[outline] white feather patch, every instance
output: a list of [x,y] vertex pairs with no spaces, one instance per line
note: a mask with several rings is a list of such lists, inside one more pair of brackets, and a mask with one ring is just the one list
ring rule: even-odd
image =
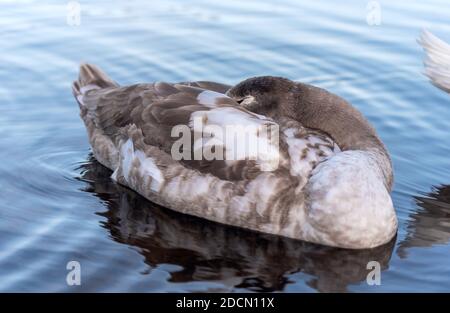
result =
[[[147,183],[150,179],[150,182],[149,188],[154,192],[159,192],[164,182],[164,177],[161,171],[155,163],[153,158],[149,157],[143,152],[139,150],[134,150],[134,146],[132,140],[128,139],[121,147],[121,162],[122,172],[125,180],[128,184],[133,185],[131,174],[135,160],[139,160],[138,174],[142,177],[143,181]],[[117,169],[112,176],[113,179],[117,180]],[[135,186],[136,189],[142,186]]]
[[134,150],[133,143],[131,139],[128,139],[121,147],[121,160],[122,172],[124,177],[127,182],[130,182],[129,177],[130,171],[131,173],[132,163],[134,159]]
[[[278,167],[280,156],[278,148],[278,125],[263,116],[254,116],[252,113],[243,111],[232,107],[220,107],[207,111],[197,111],[191,114],[189,125],[194,131],[203,133],[203,135],[214,137],[214,142],[221,146],[225,147],[225,154],[224,159],[230,161],[247,159],[256,161],[262,171],[270,171],[274,170]],[[194,145],[194,150],[203,149],[212,143],[211,140],[204,139],[202,140],[197,140]]]
[[82,86],[80,89],[80,93],[84,95],[87,92],[91,90],[101,89],[100,87],[94,84],[87,84],[89,85]]
[[155,192],[159,192],[164,182],[164,177],[162,173],[155,163],[153,158],[145,156],[145,153],[139,150],[135,150],[135,157],[140,160],[140,164],[139,171],[141,176],[145,178],[147,177],[151,177],[150,189]]
[[207,107],[212,108],[216,107],[216,100],[217,98],[221,98],[228,97],[224,94],[209,90],[204,90],[206,91],[201,92],[197,97],[198,102],[203,105]]
[[450,92],[450,45],[446,43],[428,31],[424,30],[422,34],[418,41],[422,46],[426,53],[425,64],[425,73],[436,85],[445,90]]
[[76,98],[81,105],[82,103],[83,107],[85,105],[83,101],[83,95],[81,94],[79,95],[77,95]]

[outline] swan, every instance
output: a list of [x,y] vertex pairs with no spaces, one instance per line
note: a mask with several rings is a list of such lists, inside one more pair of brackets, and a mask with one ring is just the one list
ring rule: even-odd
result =
[[[179,212],[234,226],[334,247],[353,249],[373,248],[389,242],[397,233],[397,218],[390,194],[393,182],[393,170],[389,153],[372,126],[360,112],[340,97],[320,88],[280,77],[266,76],[249,78],[233,86],[207,81],[173,83],[159,82],[120,86],[95,65],[81,64],[78,78],[72,86],[95,158],[103,165],[112,170],[111,179],[134,190],[152,202]],[[233,131],[237,141],[228,140],[222,133]],[[245,136],[249,141],[238,141]],[[263,148],[250,149],[249,145]]]

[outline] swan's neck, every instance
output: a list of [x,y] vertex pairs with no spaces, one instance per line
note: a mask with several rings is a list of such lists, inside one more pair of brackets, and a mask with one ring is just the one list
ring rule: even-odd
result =
[[355,150],[364,151],[371,154],[375,160],[384,176],[384,183],[388,190],[391,190],[393,182],[392,165],[389,155],[384,145],[379,138],[374,129],[358,110],[353,107],[343,99],[320,88],[304,84],[298,83],[293,88],[293,92],[290,93],[291,101],[285,101],[294,105],[283,110],[306,127],[320,130],[330,135],[340,147],[342,151]]

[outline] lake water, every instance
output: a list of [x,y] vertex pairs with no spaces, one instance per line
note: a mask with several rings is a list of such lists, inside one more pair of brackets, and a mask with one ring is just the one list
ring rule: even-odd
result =
[[[450,96],[431,85],[423,74],[423,53],[416,41],[423,27],[450,41],[450,12],[447,1],[379,1],[367,8],[367,1],[354,1],[338,4],[334,1],[276,1],[189,1],[81,1],[81,24],[77,27],[76,8],[63,1],[1,1],[0,6],[0,186],[0,291],[158,291],[273,291],[296,292],[337,291],[450,291]],[[80,61],[87,61],[100,66],[121,84],[156,81],[213,80],[233,84],[247,77],[259,75],[279,75],[323,87],[345,98],[362,111],[375,126],[392,155],[395,171],[393,198],[399,220],[398,236],[387,245],[371,250],[354,251],[330,248],[241,230],[182,215],[154,205],[133,192],[115,184],[109,178],[111,173],[92,159],[86,133],[70,88]],[[73,259],[81,264],[81,286],[68,286],[66,263]],[[366,283],[367,263],[373,260],[381,264],[381,286],[370,286]]]

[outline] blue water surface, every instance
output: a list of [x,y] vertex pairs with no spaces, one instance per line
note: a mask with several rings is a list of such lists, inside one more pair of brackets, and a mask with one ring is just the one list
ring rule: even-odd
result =
[[[147,291],[151,292],[228,291],[282,291],[286,292],[361,291],[373,292],[398,291],[450,291],[450,96],[431,85],[423,74],[423,53],[416,41],[422,29],[428,29],[450,42],[450,9],[447,1],[330,1],[173,1],[76,1],[0,1],[0,291]],[[212,80],[232,84],[255,75],[278,75],[323,87],[345,98],[363,112],[376,128],[392,155],[395,171],[393,198],[399,220],[397,239],[377,249],[357,251],[329,248],[223,226],[180,214],[155,206],[130,190],[114,184],[109,177],[111,173],[92,159],[86,133],[71,92],[71,83],[76,77],[80,60],[97,64],[122,84],[158,81]],[[68,286],[66,263],[73,259],[81,264],[81,286]],[[367,285],[367,263],[374,260],[381,265],[381,285]],[[76,16],[78,3],[81,9],[79,24]]]

